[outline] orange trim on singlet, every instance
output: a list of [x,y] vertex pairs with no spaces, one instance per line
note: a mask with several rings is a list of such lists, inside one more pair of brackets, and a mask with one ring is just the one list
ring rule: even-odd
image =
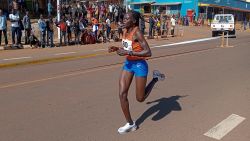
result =
[[[139,52],[143,50],[143,49],[140,44],[139,42],[135,42],[133,39],[134,34],[140,29],[137,27],[136,27],[129,33],[128,33],[127,37],[126,35],[127,31],[126,28],[124,33],[126,34],[123,34],[123,39],[132,41],[132,48],[133,52]],[[143,60],[146,58],[144,57],[132,56],[126,55],[127,60]]]

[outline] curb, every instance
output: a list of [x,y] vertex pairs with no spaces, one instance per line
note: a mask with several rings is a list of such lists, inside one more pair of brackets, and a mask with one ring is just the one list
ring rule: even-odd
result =
[[[0,46],[0,51],[4,50],[18,50],[18,48],[11,48],[11,44],[10,46],[9,44],[7,49],[3,46]],[[28,45],[22,45],[22,48],[20,49],[30,49],[32,48]]]
[[98,56],[103,56],[112,55],[115,53],[98,53],[94,54],[89,54],[83,55],[71,56],[57,57],[51,58],[47,58],[35,60],[26,61],[20,62],[16,62],[10,63],[0,64],[0,69],[7,68],[15,67],[19,66],[30,65],[43,64],[52,62],[56,62],[69,61],[80,59],[84,59]]

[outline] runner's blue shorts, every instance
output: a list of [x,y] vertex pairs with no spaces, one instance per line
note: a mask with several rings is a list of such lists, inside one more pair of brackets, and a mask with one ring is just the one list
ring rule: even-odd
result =
[[129,72],[134,73],[135,76],[138,77],[146,77],[148,74],[148,65],[146,61],[144,60],[129,60],[125,59],[127,60],[124,62],[123,70],[125,70]]

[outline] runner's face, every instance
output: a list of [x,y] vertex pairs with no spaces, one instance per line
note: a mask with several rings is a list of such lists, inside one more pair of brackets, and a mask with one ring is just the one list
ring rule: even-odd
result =
[[133,18],[131,13],[126,13],[128,14],[125,14],[123,22],[124,22],[125,29],[126,28],[128,28],[133,26]]

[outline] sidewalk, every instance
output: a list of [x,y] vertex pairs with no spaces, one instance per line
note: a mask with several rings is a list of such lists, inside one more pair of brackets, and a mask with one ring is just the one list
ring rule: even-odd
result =
[[[108,47],[111,46],[121,46],[121,42],[110,42],[106,43],[102,43],[83,45],[76,45],[60,47],[49,48],[45,48],[31,49],[28,44],[24,46],[25,49],[8,50],[4,50],[0,51],[0,68],[11,66],[14,66],[22,64],[34,64],[35,61],[36,63],[43,62],[48,62],[53,61],[53,59],[58,61],[73,58],[77,56],[85,56],[90,55],[98,51],[106,52]],[[197,39],[211,37],[211,33],[210,28],[206,27],[199,27],[191,26],[189,27],[184,27],[184,34],[181,38],[180,36],[174,37],[161,38],[155,39],[147,39],[149,45],[152,46],[180,42],[184,41]],[[28,56],[35,56],[35,57],[31,59],[17,60],[18,59],[9,60],[6,62],[3,61],[4,59],[9,58],[30,57]],[[57,54],[61,54],[59,53],[64,53],[66,54],[64,55],[54,55]]]

